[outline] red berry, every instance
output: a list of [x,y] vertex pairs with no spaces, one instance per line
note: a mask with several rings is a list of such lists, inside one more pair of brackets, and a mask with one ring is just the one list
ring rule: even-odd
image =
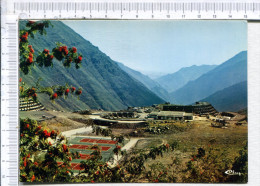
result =
[[33,175],[31,179],[32,183],[35,179],[35,175]]
[[24,161],[24,167],[28,166],[27,165],[26,158]]
[[82,56],[79,56],[78,59],[79,62],[83,61],[82,60]]
[[54,93],[52,96],[53,99],[56,99],[58,97],[57,93]]
[[34,53],[34,49],[32,48],[30,48],[30,52],[33,53]]
[[29,57],[33,58],[33,54],[31,53],[29,53]]
[[77,89],[74,87],[72,87],[71,90],[73,92]]
[[41,130],[41,126],[39,126],[38,125],[37,130]]
[[49,54],[49,50],[45,49],[44,49],[43,53],[48,54]]
[[63,144],[62,147],[64,151],[67,151],[67,145],[65,144]]
[[72,161],[72,159],[73,158],[69,157],[69,161]]
[[82,94],[82,90],[79,90],[78,93],[79,95]]
[[26,124],[26,128],[28,129],[29,128],[29,124]]
[[77,48],[76,47],[72,47],[72,52],[75,53],[77,52]]
[[22,78],[21,79],[20,77],[19,82],[22,82]]
[[54,134],[55,136],[55,131],[53,129],[51,132],[52,137]]
[[54,56],[52,55],[50,55],[50,59],[53,59]]
[[33,163],[35,164],[33,165],[38,166],[38,163],[36,162]]
[[31,57],[30,56],[27,60],[27,62],[31,64],[33,62],[33,58]]
[[70,90],[68,89],[70,88],[66,89],[65,93],[68,94]]
[[48,137],[48,131],[45,129],[43,132],[44,136],[47,137]]
[[53,143],[49,142],[49,145],[52,146],[52,144]]
[[21,37],[22,42],[23,41],[27,41],[28,37],[29,36],[23,35]]
[[32,48],[32,45],[28,45],[29,48]]
[[37,94],[35,93],[34,92],[33,97],[37,97]]

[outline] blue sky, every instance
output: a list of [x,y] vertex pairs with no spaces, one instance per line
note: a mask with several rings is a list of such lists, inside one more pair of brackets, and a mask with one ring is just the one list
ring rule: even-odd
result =
[[147,75],[156,76],[160,74],[166,74],[178,71],[180,68],[194,65],[211,64],[220,64],[240,52],[247,49],[247,23],[244,21],[189,21],[157,20],[159,21],[149,20],[138,21],[132,20],[113,20],[109,21],[97,20],[92,20],[88,21],[62,21],[66,24],[109,56],[114,60],[122,63],[131,68],[139,71]]

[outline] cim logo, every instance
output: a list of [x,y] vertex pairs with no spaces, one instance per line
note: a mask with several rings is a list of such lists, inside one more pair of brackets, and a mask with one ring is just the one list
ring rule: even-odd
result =
[[230,175],[237,175],[241,176],[241,173],[240,172],[236,172],[233,170],[229,170],[225,171],[225,174]]

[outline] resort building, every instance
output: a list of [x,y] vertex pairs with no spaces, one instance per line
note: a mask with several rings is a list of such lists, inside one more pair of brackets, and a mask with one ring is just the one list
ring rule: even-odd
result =
[[148,119],[151,118],[155,120],[193,120],[193,114],[191,113],[182,112],[170,111],[162,111],[158,112],[154,112],[150,113],[147,117]]
[[213,114],[217,113],[217,111],[210,103],[206,102],[197,102],[193,105],[174,105],[170,104],[168,105],[164,105],[162,110],[165,111],[182,111],[182,112],[198,114],[203,115]]

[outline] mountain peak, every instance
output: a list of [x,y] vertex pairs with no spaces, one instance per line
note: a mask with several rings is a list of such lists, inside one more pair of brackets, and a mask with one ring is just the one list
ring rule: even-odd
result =
[[185,67],[181,68],[180,70],[174,73],[166,75],[156,79],[157,82],[165,89],[169,92],[171,92],[175,91],[183,86],[190,81],[194,80],[199,77],[203,74],[215,68],[217,66],[215,65],[201,65],[199,66],[195,65],[191,65],[193,66]]
[[206,97],[218,91],[243,81],[247,81],[247,51],[242,51],[236,55],[226,61],[212,70],[202,75],[198,78],[193,81],[191,81],[181,88],[177,90],[171,94],[172,98],[172,101],[181,104],[189,104],[205,98]]

